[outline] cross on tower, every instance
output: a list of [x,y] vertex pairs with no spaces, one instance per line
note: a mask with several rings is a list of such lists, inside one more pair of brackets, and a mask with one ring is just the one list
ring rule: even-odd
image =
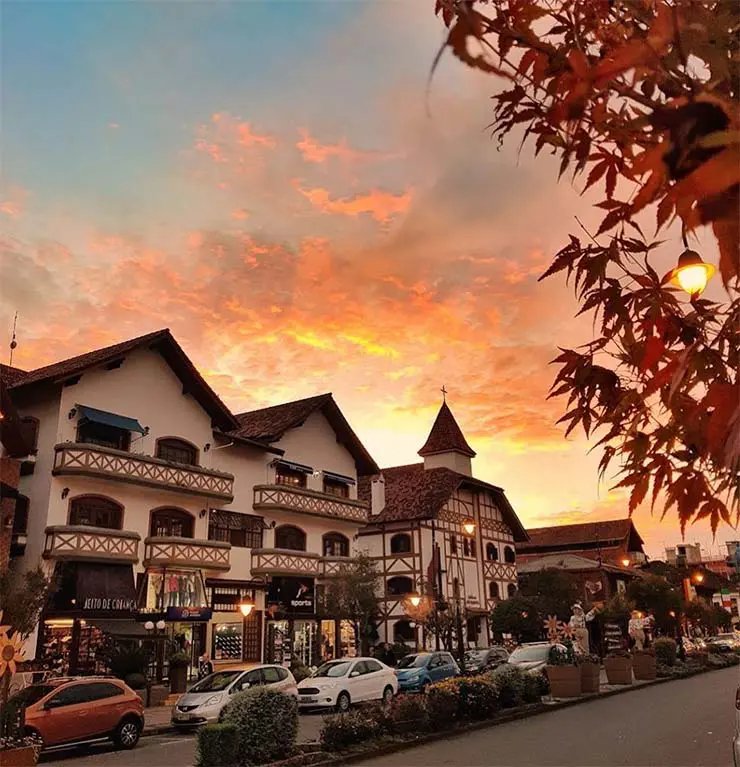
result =
[[447,391],[444,385],[443,385],[441,389],[441,391],[443,395],[443,402],[446,402],[446,397]]

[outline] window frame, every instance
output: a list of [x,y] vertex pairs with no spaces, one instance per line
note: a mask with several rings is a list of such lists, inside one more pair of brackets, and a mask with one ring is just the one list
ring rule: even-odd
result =
[[[94,494],[89,494],[77,495],[69,500],[67,518],[69,526],[84,526],[93,527],[98,529],[123,530],[124,516],[124,506],[116,500],[104,495]],[[97,509],[96,512],[114,513],[118,513],[118,525],[114,526],[105,526],[91,522],[80,522],[77,516],[78,509],[77,506],[81,506],[84,501],[104,502],[100,505],[109,504],[109,509]]]
[[346,499],[350,499],[350,487],[348,483],[324,477],[322,486],[323,488],[323,493],[335,497]]
[[[404,555],[413,553],[413,538],[409,533],[399,532],[390,537],[389,546],[391,555]],[[408,547],[394,550],[394,542],[399,540],[403,540],[407,541]]]
[[250,549],[264,547],[264,520],[261,516],[223,509],[210,509],[208,523],[208,540],[227,542],[233,547]]
[[[396,597],[404,597],[414,593],[415,589],[414,582],[411,577],[404,575],[396,575],[387,579],[386,584],[386,590],[389,596]],[[392,591],[390,586],[392,582],[397,582],[402,580],[407,581],[410,585],[410,590],[401,592]]]
[[[486,561],[495,562],[499,562],[499,555],[498,546],[493,542],[488,542],[486,545]],[[492,558],[489,554],[493,551],[494,555]]]
[[[275,528],[274,534],[275,548],[293,551],[300,551],[307,552],[307,535],[305,531],[296,525],[284,524]],[[284,534],[286,530],[297,531],[302,537],[302,547],[300,548],[279,545],[278,540],[278,534]]]
[[504,548],[504,562],[508,564],[516,564],[516,553],[514,548],[507,544]]
[[[186,510],[179,507],[171,506],[161,506],[150,511],[149,530],[149,537],[156,538],[162,538],[171,537],[187,539],[191,540],[195,538],[195,519],[193,515]],[[189,524],[190,535],[183,534],[177,535],[172,528],[172,521],[177,516],[173,514],[168,524],[169,528],[166,534],[160,534],[156,532],[155,521],[158,516],[163,515],[170,512],[176,512],[181,518]]]
[[[171,436],[169,437],[161,437],[156,440],[155,447],[155,457],[166,462],[184,466],[190,466],[199,467],[199,449],[192,443],[182,438]],[[163,450],[171,449],[175,451],[180,450],[189,452],[191,460],[181,461],[173,458],[165,457],[159,453]]]
[[[498,582],[494,581],[490,581],[488,585],[489,599],[500,599],[500,588]],[[495,594],[493,593],[495,589]]]
[[292,487],[307,488],[307,473],[293,469],[279,463],[275,466],[275,484],[288,487]]
[[[350,542],[348,537],[341,533],[335,531],[331,531],[322,535],[322,555],[326,557],[328,556],[335,557],[350,557]],[[332,552],[327,552],[327,544],[330,543],[339,544],[340,550],[345,552],[337,554]]]
[[[119,450],[123,452],[129,452],[131,443],[131,432],[121,428],[83,419],[77,426],[76,442],[82,444],[94,445]],[[95,431],[96,429],[101,436],[91,439],[84,434],[85,430]]]

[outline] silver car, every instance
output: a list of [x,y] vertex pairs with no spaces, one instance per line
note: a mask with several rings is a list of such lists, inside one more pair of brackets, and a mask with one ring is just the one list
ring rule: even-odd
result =
[[738,687],[736,691],[735,706],[736,711],[735,716],[735,734],[733,738],[733,758],[735,767],[740,767],[740,687]]
[[507,662],[499,666],[497,670],[501,670],[512,665],[517,666],[524,671],[531,672],[536,672],[543,671],[547,665],[550,651],[554,646],[565,652],[566,647],[556,644],[554,645],[549,642],[535,642],[523,644],[516,648],[509,657]]
[[297,697],[298,693],[295,679],[289,670],[279,665],[261,665],[248,667],[234,667],[218,671],[202,679],[181,696],[173,708],[171,720],[174,726],[182,729],[197,726],[202,724],[218,722],[222,711],[234,694],[256,686],[267,686]]

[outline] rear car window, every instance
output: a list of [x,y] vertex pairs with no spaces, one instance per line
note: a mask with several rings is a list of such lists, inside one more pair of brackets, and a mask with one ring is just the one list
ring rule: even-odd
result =
[[273,667],[266,667],[262,669],[262,672],[265,683],[269,684],[278,682],[281,678],[279,674],[278,669]]

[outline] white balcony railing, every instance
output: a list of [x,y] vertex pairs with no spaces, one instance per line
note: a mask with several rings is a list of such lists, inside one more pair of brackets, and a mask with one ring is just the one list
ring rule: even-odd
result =
[[229,502],[233,500],[234,475],[200,467],[177,464],[152,457],[84,443],[63,443],[55,446],[53,475],[81,475],[130,483],[193,495],[204,496]]
[[312,490],[284,485],[257,485],[254,489],[254,509],[259,511],[280,510],[301,512],[307,514],[336,519],[352,521],[362,524],[367,522],[369,509],[368,504],[356,500],[341,498]]
[[283,549],[268,549],[253,549],[251,553],[251,572],[256,575],[301,575],[317,577],[322,576],[322,562],[319,554]]
[[138,550],[141,535],[133,532],[86,526],[68,526],[50,526],[45,529],[45,544],[43,555],[44,559],[137,563],[139,559]]
[[149,537],[144,540],[144,567],[182,567],[196,569],[219,571],[228,571],[230,567],[230,556],[231,544],[225,542],[173,537]]

